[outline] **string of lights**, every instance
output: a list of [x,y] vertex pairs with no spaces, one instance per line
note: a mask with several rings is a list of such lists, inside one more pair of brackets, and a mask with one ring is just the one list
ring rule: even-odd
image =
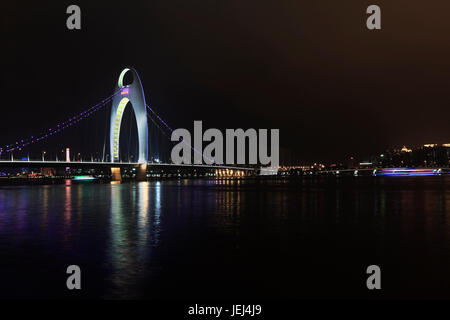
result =
[[149,106],[151,105],[146,105],[146,107],[150,110],[152,114],[154,114],[161,123],[171,132],[174,130],[168,125],[167,124],[154,110]]
[[87,109],[72,117],[52,127],[45,130],[40,134],[36,136],[31,136],[27,138],[21,139],[12,144],[9,144],[3,147],[0,147],[0,155],[3,153],[9,153],[15,150],[21,150],[31,144],[37,143],[47,139],[71,127],[95,113],[100,110],[116,96],[121,91],[117,91],[108,97],[104,99],[100,102]]
[[[116,91],[111,95],[96,104],[74,116],[59,123],[52,127],[45,130],[41,134],[18,140],[14,143],[1,147],[0,148],[0,154],[12,152],[16,150],[20,150],[32,144],[43,141],[77,124],[81,121],[87,118],[98,111],[104,108],[120,91]],[[170,135],[161,127],[161,123],[171,134],[174,130],[148,105],[145,105],[148,109],[160,123],[160,124],[151,116],[148,117],[159,130],[170,140]],[[187,144],[195,153],[202,155],[202,153],[183,140],[183,143]]]
[[148,114],[148,119],[150,119],[153,124],[160,130],[163,135],[170,139],[170,137],[164,129],[162,128],[161,127],[155,120],[152,116]]
[[[156,117],[171,133],[174,131],[157,113],[149,106],[151,105],[146,105],[146,106],[151,113],[156,116]],[[203,157],[203,156],[202,152],[199,151],[190,144],[187,144],[187,142],[183,140],[182,142],[187,145],[195,152],[201,156]],[[163,134],[168,137],[166,133],[164,131]],[[158,124],[157,127],[161,130],[162,130]],[[150,119],[155,123],[151,116],[150,118]],[[208,158],[208,160],[213,161],[212,159]],[[176,136],[176,133],[175,134]]]

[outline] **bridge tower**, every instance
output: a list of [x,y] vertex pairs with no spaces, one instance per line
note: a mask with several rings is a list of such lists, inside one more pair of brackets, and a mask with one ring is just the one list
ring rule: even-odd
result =
[[[110,128],[110,152],[111,162],[119,162],[119,154],[120,128],[124,110],[130,103],[134,112],[137,124],[139,150],[138,155],[138,163],[147,165],[148,159],[148,130],[146,108],[145,97],[141,81],[135,69],[131,68],[122,69],[115,90],[121,92],[113,98],[111,113]],[[132,73],[132,83],[128,85],[124,85],[123,81],[126,73]]]

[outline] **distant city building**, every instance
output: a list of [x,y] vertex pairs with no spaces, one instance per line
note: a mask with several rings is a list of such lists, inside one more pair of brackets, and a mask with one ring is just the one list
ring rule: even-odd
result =
[[370,161],[367,161],[373,163],[375,167],[437,167],[441,166],[448,167],[450,164],[450,143],[444,144],[426,144],[421,147],[409,149],[405,145],[403,148],[399,149],[388,150],[378,156],[371,157]]
[[352,156],[348,159],[347,163],[347,167],[350,168],[355,168],[356,166],[356,161],[354,157]]
[[439,168],[450,168],[450,142],[443,144],[426,144],[420,147],[414,148],[408,148],[406,145],[399,149],[395,149],[387,150],[380,154],[369,157],[363,158],[361,162],[357,161],[355,157],[352,156],[347,159],[346,163],[340,163],[338,162],[327,165],[319,163],[315,163],[311,165],[284,165],[279,168],[279,175],[286,175],[291,176],[316,173],[322,171],[335,171],[349,169],[354,169],[357,175],[358,169],[394,168],[424,168],[428,167]]

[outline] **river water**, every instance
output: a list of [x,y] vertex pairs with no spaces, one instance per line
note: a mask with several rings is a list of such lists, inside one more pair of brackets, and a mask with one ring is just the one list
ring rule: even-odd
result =
[[[292,180],[260,179],[238,180],[189,180],[112,184],[67,182],[55,185],[0,186],[0,297],[21,298],[206,299],[390,298],[450,298],[450,176],[426,177],[375,177],[307,178]],[[82,289],[70,291],[66,289],[66,267],[77,264],[81,269]],[[373,263],[381,267],[381,290],[369,291],[366,286],[366,268]]]

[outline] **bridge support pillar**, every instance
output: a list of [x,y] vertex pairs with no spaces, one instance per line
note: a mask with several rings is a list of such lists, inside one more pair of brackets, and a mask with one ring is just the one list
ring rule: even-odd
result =
[[111,180],[114,181],[122,181],[121,172],[121,168],[119,167],[111,167]]
[[137,167],[137,172],[136,177],[137,181],[147,181],[147,164],[140,164],[138,168]]

